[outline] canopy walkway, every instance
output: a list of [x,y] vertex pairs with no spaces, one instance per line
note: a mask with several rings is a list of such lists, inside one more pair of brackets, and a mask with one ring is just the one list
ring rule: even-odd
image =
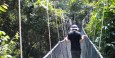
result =
[[[73,58],[71,56],[70,47],[70,43],[66,43],[63,39],[62,41],[60,41],[53,47],[55,48],[50,49],[52,50],[48,52],[43,58]],[[89,38],[87,39],[85,39],[83,43],[81,45],[81,50],[82,48],[81,54],[81,58],[103,58],[99,51],[98,51],[96,47]],[[86,34],[82,26],[81,33],[82,35]]]

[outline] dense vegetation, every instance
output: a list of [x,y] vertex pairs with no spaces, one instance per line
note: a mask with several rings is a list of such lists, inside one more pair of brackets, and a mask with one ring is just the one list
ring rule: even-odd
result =
[[114,58],[115,56],[115,28],[114,30],[115,26],[115,1],[113,0],[102,0],[101,2],[101,0],[97,2],[92,3],[95,5],[91,5],[95,8],[93,11],[90,15],[90,21],[86,26],[86,28],[85,28],[88,34],[92,40],[93,42],[94,40],[94,42],[97,46],[97,47],[101,52],[104,57],[105,58]]
[[[87,33],[90,38],[96,45],[102,54],[104,58],[114,58],[115,56],[115,1],[113,0],[94,0],[96,1],[90,0],[56,0],[50,0],[48,4],[48,9],[47,6],[47,0],[21,0],[21,10],[22,26],[22,30],[23,48],[23,57],[26,58],[41,58],[49,51],[50,45],[49,47],[48,29],[47,24],[48,22],[47,13],[48,10],[49,14],[51,38],[51,41],[52,47],[59,41],[57,40],[62,40],[63,38],[67,33],[69,29],[70,24],[67,22],[71,19],[74,24],[78,24],[80,28],[82,25],[82,23],[81,23],[83,19],[85,20],[89,20],[85,26],[85,29]],[[4,58],[8,57],[13,58],[20,58],[19,42],[19,38],[18,34],[19,32],[18,7],[18,1],[16,0],[0,0],[0,58]],[[60,35],[60,37],[57,36]],[[59,35],[58,33],[59,31]]]
[[[48,34],[49,30],[48,32],[47,21],[47,11],[46,13],[47,9],[46,0],[35,0],[37,1],[29,0],[25,0],[21,1],[21,7],[22,23],[22,31],[23,47],[23,57],[26,58],[42,58],[49,50],[49,43]],[[0,1],[1,2],[0,7],[1,7],[0,10],[0,30],[5,32],[10,38],[7,39],[10,39],[6,41],[10,42],[11,41],[16,33],[18,33],[19,28],[18,21],[19,21],[18,18],[18,1],[14,0],[7,0],[3,1]],[[60,24],[61,22],[61,18],[64,18],[63,12],[64,14],[65,12],[65,11],[61,9],[56,8],[56,6],[54,9],[54,5],[50,2],[48,3],[49,9],[48,9],[50,21],[51,38],[52,47],[57,43],[59,39],[62,39],[62,35],[58,40],[57,31],[57,26],[60,34],[61,36],[62,34],[62,29]],[[16,55],[12,55],[12,54],[8,52],[9,53],[5,53],[13,57],[14,58],[19,58],[20,52],[18,52],[18,54],[15,53]],[[0,56],[6,58],[8,56],[4,54],[4,52],[2,52],[3,54]],[[18,42],[16,41],[13,42],[17,43],[19,43],[19,40],[18,38]],[[4,44],[7,44],[7,42],[4,42]],[[12,53],[15,50],[11,50]],[[19,47],[18,47],[17,48],[18,51],[19,49]],[[0,35],[0,36],[4,36],[5,35]],[[3,51],[5,50],[2,47]],[[3,38],[0,39],[1,41]],[[18,46],[19,46],[20,45],[18,44]],[[19,56],[15,56],[17,55],[18,55]],[[63,16],[61,16],[62,14]],[[56,22],[57,20],[57,24]],[[15,48],[17,47],[13,47]]]

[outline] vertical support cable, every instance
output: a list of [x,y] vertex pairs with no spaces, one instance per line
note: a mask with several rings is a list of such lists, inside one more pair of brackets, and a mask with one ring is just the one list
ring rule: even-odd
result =
[[20,0],[18,0],[19,8],[19,31],[20,43],[20,49],[21,53],[20,58],[23,58],[22,47],[22,41],[21,28],[21,9],[20,4]]
[[50,49],[51,51],[51,43],[50,32],[50,26],[49,19],[49,15],[48,10],[49,10],[48,6],[49,0],[47,0],[47,14],[48,26],[49,38]]
[[63,25],[64,27],[63,20],[63,11],[61,14],[61,22],[62,26],[63,38],[65,36],[64,33],[64,29]]
[[99,51],[101,48],[101,42],[102,38],[103,26],[104,14],[104,10],[105,2],[103,5],[103,11],[102,22],[101,31],[99,43]]
[[65,26],[65,17],[63,20],[63,25],[64,35],[66,35]]
[[[56,25],[57,33],[58,39],[60,42],[59,33],[59,32],[57,20],[57,13],[55,9],[55,11],[56,19],[55,17],[56,21]],[[54,6],[55,8],[55,5]]]
[[76,24],[76,21],[75,18],[76,20],[75,15],[75,11],[74,14],[74,19],[73,24]]

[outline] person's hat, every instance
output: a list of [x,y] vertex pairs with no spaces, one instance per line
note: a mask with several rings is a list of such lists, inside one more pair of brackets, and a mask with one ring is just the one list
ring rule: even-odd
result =
[[72,25],[71,28],[71,30],[79,30],[78,26],[76,25]]

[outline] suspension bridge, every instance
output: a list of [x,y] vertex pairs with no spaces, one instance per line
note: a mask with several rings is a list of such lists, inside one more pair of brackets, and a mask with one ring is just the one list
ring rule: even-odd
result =
[[[51,48],[50,46],[50,51],[42,58],[72,58],[71,53],[71,44],[70,43],[66,43],[63,39],[62,41],[58,41],[58,42],[51,50]],[[89,38],[85,39],[81,45],[81,58],[103,58],[103,57],[97,48]],[[86,15],[82,21],[82,26],[79,27],[81,27],[80,30],[82,35],[87,35],[85,31],[83,26],[86,24],[87,24],[88,20],[86,19],[88,15],[92,12],[93,8],[92,11],[91,9],[87,15]],[[71,26],[73,22],[70,20],[69,19],[69,23]],[[75,21],[74,22],[75,24]],[[103,24],[102,25],[103,27]]]
[[[51,50],[51,43],[50,34],[50,30],[49,26],[50,28],[49,22],[49,18],[48,11],[47,11],[48,25],[49,36],[50,50],[43,58],[72,58],[71,53],[70,49],[71,50],[70,46],[71,48],[71,44],[70,43],[66,43],[64,40],[60,41],[58,41],[58,42]],[[93,43],[88,37],[87,39],[85,39],[81,45],[81,58],[103,58],[103,57],[99,51]],[[19,1],[19,24],[20,38],[20,47],[21,53],[20,57],[23,58],[22,53],[22,44],[21,31],[21,13],[20,4],[20,0]],[[81,34],[83,35],[87,35],[84,30],[83,25],[81,29]],[[47,1],[47,8],[48,6],[48,0]],[[83,22],[82,25],[84,24]],[[59,38],[59,35],[58,36]]]
[[[71,53],[71,47],[70,49],[71,45],[70,43],[66,43],[63,39],[62,41],[59,41],[47,54],[42,58],[72,58]],[[93,43],[88,37],[87,39],[85,39],[81,45],[81,58],[103,58],[103,57],[99,51]],[[81,29],[81,34],[83,35],[87,35],[85,32],[83,26]]]

